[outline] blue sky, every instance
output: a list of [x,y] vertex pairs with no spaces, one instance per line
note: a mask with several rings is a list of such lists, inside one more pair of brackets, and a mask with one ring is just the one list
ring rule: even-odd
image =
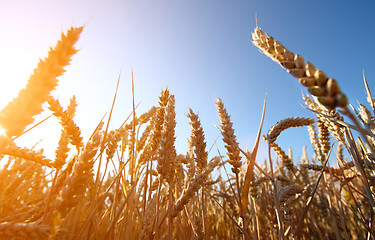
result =
[[[77,120],[86,140],[106,111],[110,108],[118,76],[121,74],[121,82],[112,123],[112,128],[117,128],[131,111],[131,71],[134,70],[136,104],[140,103],[137,114],[142,113],[157,103],[157,98],[161,90],[167,86],[176,97],[177,126],[176,131],[176,144],[179,154],[187,150],[186,140],[191,132],[186,115],[189,107],[199,113],[209,147],[220,133],[213,124],[219,125],[215,104],[216,97],[221,97],[232,118],[240,146],[251,149],[258,129],[264,97],[267,91],[268,97],[263,134],[276,122],[289,116],[315,117],[300,106],[301,93],[305,91],[293,77],[257,49],[251,42],[251,33],[256,25],[256,15],[259,27],[293,52],[301,55],[327,74],[337,80],[353,105],[357,106],[356,99],[367,105],[361,72],[365,70],[371,89],[375,94],[375,50],[373,46],[375,19],[373,12],[375,8],[373,1],[247,1],[241,0],[139,1],[131,0],[115,1],[20,1],[0,0],[0,27],[2,34],[0,41],[0,108],[12,99],[25,84],[40,58],[44,58],[50,48],[70,26],[86,25],[77,46],[80,50],[74,57],[54,94],[64,103],[74,94],[78,99]],[[285,151],[291,145],[297,159],[304,144],[309,144],[307,129],[295,129],[284,132],[278,141]],[[44,152],[51,155],[57,143],[59,131],[52,118],[43,129],[52,128],[44,134],[30,135],[33,140],[40,138],[52,146]],[[262,152],[267,148],[262,143]],[[220,137],[219,147],[223,145]]]

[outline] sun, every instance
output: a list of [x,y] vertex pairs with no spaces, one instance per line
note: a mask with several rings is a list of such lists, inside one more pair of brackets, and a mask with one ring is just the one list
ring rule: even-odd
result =
[[0,136],[7,134],[6,133],[4,129],[0,126]]

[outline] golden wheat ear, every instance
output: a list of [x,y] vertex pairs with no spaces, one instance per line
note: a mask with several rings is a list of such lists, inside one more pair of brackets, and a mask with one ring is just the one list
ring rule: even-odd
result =
[[229,115],[221,99],[219,97],[216,102],[217,109],[219,117],[221,124],[222,133],[223,137],[223,141],[226,143],[225,147],[227,150],[227,154],[229,158],[229,163],[233,166],[232,168],[232,172],[236,174],[238,174],[242,165],[239,147],[239,145],[236,139],[234,132],[233,124]]
[[71,58],[77,51],[74,47],[83,29],[83,27],[76,28],[72,27],[66,33],[61,35],[61,39],[56,44],[55,48],[51,48],[47,57],[39,62],[37,67],[31,75],[25,88],[21,90],[16,98],[9,102],[7,106],[0,111],[0,124],[4,129],[6,133],[9,137],[16,136],[22,134],[26,126],[30,124],[34,121],[33,115],[34,116],[42,112],[42,104],[48,100],[51,91],[54,90],[58,83],[57,77],[58,77],[64,73],[64,67],[70,64]]
[[190,121],[189,123],[191,126],[191,132],[190,139],[191,143],[194,148],[196,166],[197,166],[199,172],[202,172],[205,168],[207,166],[207,162],[208,154],[206,151],[206,145],[204,133],[201,123],[199,119],[198,115],[193,112],[192,109],[189,109],[188,117]]
[[287,49],[272,37],[269,36],[258,27],[257,26],[252,34],[253,44],[274,61],[278,63],[292,75],[297,78],[302,85],[308,88],[308,90],[312,95],[317,97],[318,101],[328,109],[333,109],[337,107],[342,107],[344,108],[349,104],[346,95],[342,93],[336,80],[327,77],[324,72],[314,67],[314,65],[309,62],[305,63],[304,57],[293,53]]

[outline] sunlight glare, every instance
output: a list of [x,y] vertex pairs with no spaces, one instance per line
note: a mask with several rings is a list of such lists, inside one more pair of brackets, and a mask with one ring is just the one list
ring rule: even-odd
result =
[[5,131],[0,125],[0,136],[3,135],[5,135]]

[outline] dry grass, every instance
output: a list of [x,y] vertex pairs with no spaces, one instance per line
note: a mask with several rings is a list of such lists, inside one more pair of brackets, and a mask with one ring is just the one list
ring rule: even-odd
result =
[[[178,154],[175,148],[175,96],[166,89],[161,92],[158,105],[137,117],[133,102],[133,111],[123,125],[115,129],[109,129],[112,111],[107,119],[100,122],[90,138],[86,141],[74,119],[77,104],[74,97],[66,108],[49,93],[56,87],[57,79],[75,52],[74,46],[83,28],[71,28],[50,52],[46,60],[40,62],[24,90],[0,112],[0,123],[7,133],[0,137],[0,150],[3,166],[0,172],[0,238],[5,239],[350,239],[374,239],[375,229],[374,225],[375,207],[374,197],[375,123],[371,111],[361,104],[354,114],[348,109],[348,101],[336,82],[298,55],[292,53],[257,27],[253,35],[253,43],[300,81],[309,91],[314,98],[304,97],[306,106],[316,113],[316,119],[304,118],[287,118],[274,125],[263,138],[269,145],[269,158],[262,165],[256,158],[262,123],[259,130],[258,139],[251,152],[240,150],[229,114],[220,98],[216,102],[227,157],[221,156],[208,159],[204,131],[200,123],[199,116],[190,109],[187,115],[192,130],[187,154]],[[54,160],[50,160],[37,151],[16,145],[13,140],[24,132],[26,127],[33,122],[33,117],[41,112],[41,104],[49,103],[49,109],[61,124],[62,129]],[[276,142],[278,136],[291,127],[307,127],[315,154],[309,157],[306,153],[299,160],[286,153]],[[370,106],[373,110],[374,101],[365,81]],[[354,138],[352,131],[357,131],[360,137]],[[272,158],[271,150],[276,152],[276,159]],[[231,167],[233,172],[228,172],[226,167]]]

